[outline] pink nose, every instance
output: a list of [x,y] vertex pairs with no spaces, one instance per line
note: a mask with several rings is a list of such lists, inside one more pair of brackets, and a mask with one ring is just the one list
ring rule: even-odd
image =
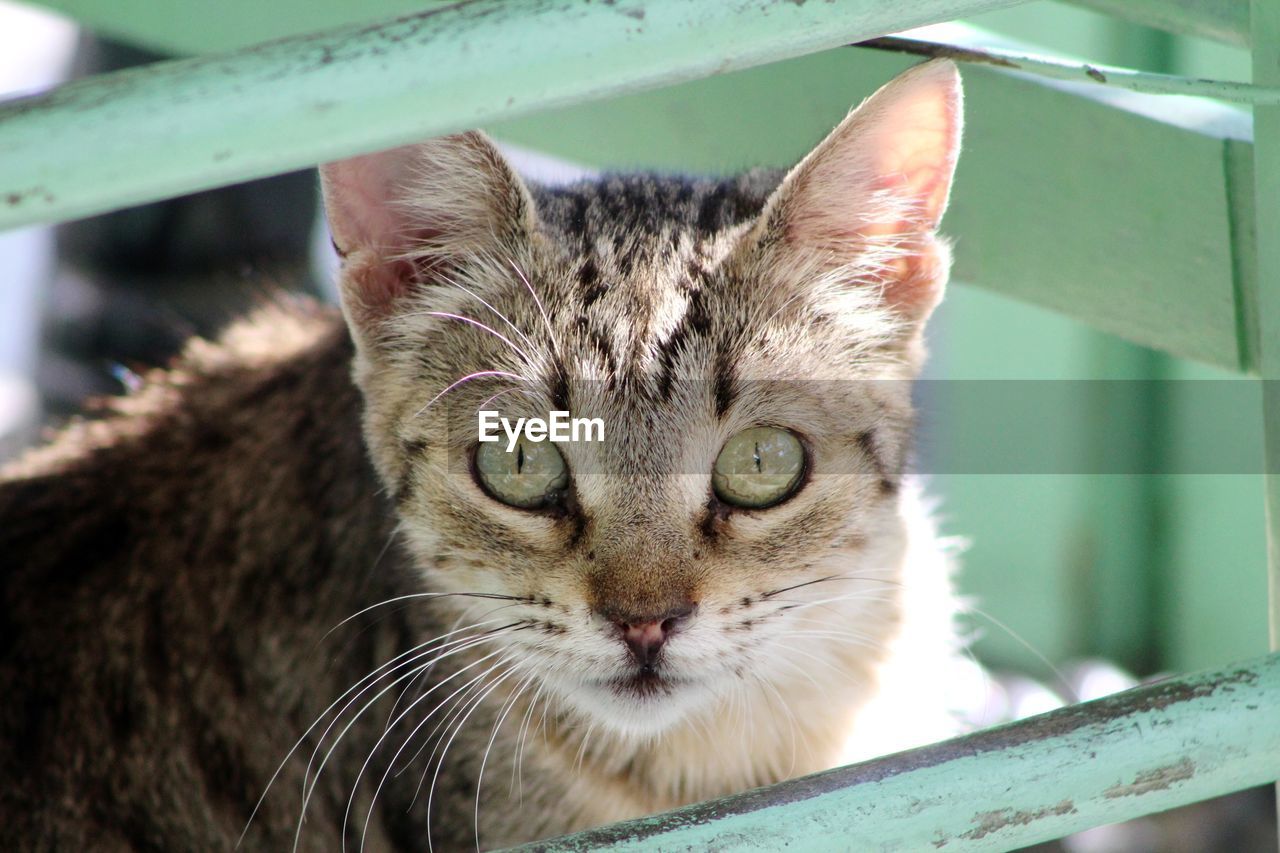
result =
[[664,622],[651,622],[620,625],[623,631],[623,638],[635,659],[642,667],[651,668],[669,633],[663,626]]
[[674,609],[666,614],[662,618],[631,621],[615,618],[614,622],[621,631],[621,635],[636,662],[646,672],[654,672],[660,651],[671,635],[685,624],[694,611],[694,607],[690,605]]

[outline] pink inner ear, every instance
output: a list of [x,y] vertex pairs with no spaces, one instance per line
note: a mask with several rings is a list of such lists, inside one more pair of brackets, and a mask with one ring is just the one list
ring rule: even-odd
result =
[[939,297],[943,263],[934,232],[945,210],[959,145],[962,121],[959,79],[952,63],[935,62],[916,67],[885,86],[856,110],[801,164],[788,180],[790,195],[783,207],[789,244],[827,252],[836,264],[855,263],[877,252],[878,244],[890,251],[880,253],[877,280],[883,282],[886,301],[917,316],[924,316]]
[[326,210],[333,239],[340,252],[348,254],[367,248],[383,256],[395,255],[408,249],[414,231],[408,208],[398,201],[412,177],[414,164],[419,157],[416,145],[394,149],[323,165],[321,171]]
[[[945,210],[958,151],[961,125],[959,84],[953,69],[948,73],[937,73],[929,66],[922,66],[915,78],[910,72],[877,95],[873,102],[879,109],[866,140],[867,169],[884,189],[904,200],[919,218],[916,227],[931,230],[936,228]],[[882,105],[874,102],[883,97],[888,101]],[[906,91],[893,91],[899,85]]]

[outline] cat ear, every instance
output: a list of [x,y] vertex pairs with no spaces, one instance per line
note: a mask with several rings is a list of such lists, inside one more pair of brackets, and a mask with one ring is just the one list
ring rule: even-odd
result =
[[334,246],[344,262],[341,274],[343,305],[356,326],[375,323],[389,315],[395,302],[448,268],[480,254],[508,254],[537,227],[533,200],[521,179],[484,134],[473,131],[320,166],[325,205]]
[[913,322],[925,319],[940,298],[949,260],[946,246],[933,236],[946,207],[962,131],[962,92],[958,73],[953,62],[939,59],[910,69],[877,91],[855,110],[786,177],[769,201],[748,239],[755,250],[766,254],[769,268],[846,276],[851,284],[878,287],[886,305]]

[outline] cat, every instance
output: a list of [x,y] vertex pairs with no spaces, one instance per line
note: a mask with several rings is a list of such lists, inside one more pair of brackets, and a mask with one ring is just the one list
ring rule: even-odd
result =
[[[0,486],[0,779],[0,844],[7,849],[477,849],[539,839],[738,791],[946,735],[956,727],[937,685],[958,654],[949,558],[906,471],[912,418],[909,383],[921,367],[923,325],[943,293],[950,256],[936,229],[946,205],[962,132],[961,84],[953,64],[938,60],[911,69],[872,95],[790,172],[759,170],[724,180],[620,174],[553,188],[526,184],[478,131],[322,166],[323,196],[341,266],[342,315],[305,302],[269,306],[213,343],[195,339],[176,363],[9,467]],[[601,418],[601,442],[479,444],[477,411],[529,417],[557,409]]]

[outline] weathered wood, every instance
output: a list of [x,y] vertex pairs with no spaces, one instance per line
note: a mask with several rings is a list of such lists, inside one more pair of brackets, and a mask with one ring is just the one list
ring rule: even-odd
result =
[[542,0],[464,0],[376,26],[357,26],[283,40],[226,55],[161,63],[73,83],[46,95],[0,106],[0,228],[77,217],[400,144],[545,108],[612,96],[795,56],[908,27],[1013,4],[1017,0],[912,0],[887,4],[874,0],[803,3],[782,0],[724,3],[689,0],[601,3]]
[[[358,4],[340,0],[223,0],[219,3],[142,0],[35,0],[42,5],[68,14],[89,27],[127,41],[178,54],[191,54],[226,51],[269,40],[448,5],[451,0],[364,0]],[[1074,4],[1177,33],[1205,37],[1240,46],[1249,44],[1249,0],[1066,0]],[[629,6],[640,7],[642,0],[631,0]]]
[[885,850],[1002,851],[1059,837],[1088,827],[1123,820],[1274,780],[1280,775],[1280,656],[1272,656],[1217,671],[1163,682],[945,742],[663,814],[518,848],[526,853],[565,853],[603,848],[636,851],[770,851],[788,849],[811,851]]

